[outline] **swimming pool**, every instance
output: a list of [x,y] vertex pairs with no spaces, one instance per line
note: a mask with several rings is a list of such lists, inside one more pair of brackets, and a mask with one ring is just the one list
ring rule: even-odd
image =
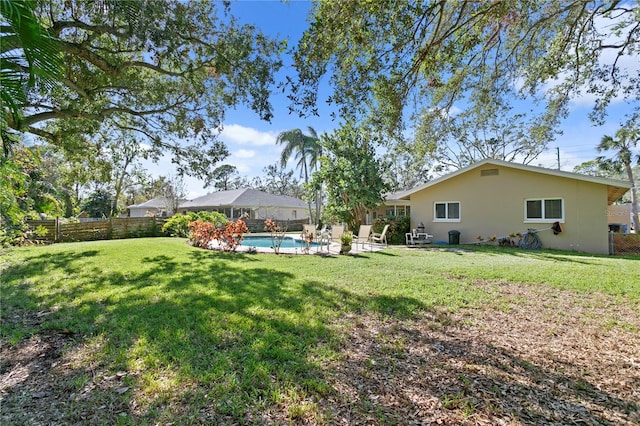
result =
[[[254,247],[269,248],[273,246],[273,242],[271,236],[245,236],[242,241],[242,246]],[[292,237],[284,237],[282,241],[281,248],[302,248],[303,244],[302,239],[296,239]],[[316,243],[311,243],[310,247],[316,247],[319,245]]]

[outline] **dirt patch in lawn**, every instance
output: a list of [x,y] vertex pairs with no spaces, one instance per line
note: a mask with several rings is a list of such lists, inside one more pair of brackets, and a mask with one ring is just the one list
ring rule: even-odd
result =
[[574,424],[597,425],[640,425],[640,313],[638,307],[626,306],[600,295],[586,295],[540,287],[506,284],[477,283],[496,295],[497,305],[460,311],[453,314],[427,315],[419,320],[405,321],[358,316],[347,317],[344,324],[351,324],[342,352],[343,358],[326,370],[338,395],[325,403],[330,410],[337,410],[336,417],[341,424],[378,424],[519,425],[559,425]]
[[[343,334],[337,358],[323,364],[321,373],[328,385],[323,392],[310,392],[295,401],[249,407],[243,418],[218,417],[218,424],[276,424],[387,425],[391,424],[496,425],[636,425],[640,424],[640,313],[639,307],[602,295],[586,294],[535,286],[478,282],[478,286],[495,295],[492,305],[450,313],[432,312],[411,320],[356,314],[347,315],[336,326]],[[121,422],[163,424],[163,411],[145,410],[143,399],[136,397],[136,385],[127,372],[108,373],[90,358],[92,348],[79,337],[59,331],[45,331],[14,346],[3,344],[0,350],[0,424],[112,424]],[[190,410],[189,399],[172,401],[173,420]]]
[[[45,329],[14,346],[2,342],[0,349],[0,425],[65,425],[114,424],[119,416],[127,415],[128,404],[122,393],[128,389],[122,382],[127,376],[126,371],[108,376],[91,356],[95,348],[83,342],[84,338],[66,330],[57,330]],[[22,311],[2,320],[37,327],[50,312],[40,312],[33,315],[29,312]]]

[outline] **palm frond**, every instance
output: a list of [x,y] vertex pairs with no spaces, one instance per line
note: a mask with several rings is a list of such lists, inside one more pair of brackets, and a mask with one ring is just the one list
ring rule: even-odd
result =
[[10,88],[10,92],[3,96],[3,103],[16,120],[19,108],[25,104],[26,91],[37,83],[47,87],[57,84],[62,68],[62,56],[56,40],[40,24],[34,12],[35,2],[27,0],[0,0],[0,14],[7,25],[3,27],[3,34],[0,46],[0,62],[2,66],[0,76],[0,84],[3,88]]

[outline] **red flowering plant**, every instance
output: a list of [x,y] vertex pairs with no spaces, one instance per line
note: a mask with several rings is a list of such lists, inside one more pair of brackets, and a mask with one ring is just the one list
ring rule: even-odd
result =
[[237,219],[239,220],[229,222],[222,228],[217,228],[213,234],[213,239],[217,241],[220,248],[224,251],[236,251],[237,247],[241,244],[245,233],[249,231],[247,226],[243,219]]
[[216,231],[217,227],[214,223],[210,222],[206,222],[201,220],[198,220],[188,223],[189,235],[189,240],[193,246],[204,248],[208,248],[209,244],[213,239],[213,236]]
[[301,238],[303,242],[303,247],[302,249],[305,254],[308,254],[310,250],[311,244],[313,243],[315,236],[315,231],[307,228],[304,228],[302,234],[301,233]]
[[223,251],[235,251],[242,242],[243,236],[248,230],[245,221],[240,220],[227,222],[223,227],[219,227],[215,224],[211,222],[205,222],[201,220],[197,220],[188,224],[190,232],[189,239],[194,246],[202,248],[210,248],[210,243],[215,240]]
[[280,248],[282,244],[283,240],[285,236],[286,228],[282,230],[273,219],[267,218],[264,222],[264,231],[270,232],[272,241],[272,247],[274,250],[275,254],[279,254]]

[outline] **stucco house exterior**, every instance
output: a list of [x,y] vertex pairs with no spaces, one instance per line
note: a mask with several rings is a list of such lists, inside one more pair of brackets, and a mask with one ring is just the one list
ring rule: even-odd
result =
[[[627,182],[561,171],[491,159],[485,159],[405,192],[400,198],[410,201],[411,227],[415,228],[422,222],[434,241],[448,241],[449,231],[455,230],[460,232],[460,243],[475,243],[478,235],[488,239],[492,236],[505,237],[511,233],[524,232],[531,228],[541,230],[538,234],[544,248],[571,250],[601,254],[608,254],[608,207],[628,191],[631,185]],[[558,221],[564,229],[556,236],[549,228]]]
[[253,189],[245,188],[211,193],[180,204],[179,209],[181,213],[204,211],[215,211],[226,214],[227,218],[239,218],[246,213],[250,219],[264,219],[269,218],[279,220],[285,220],[308,219],[309,215],[308,206],[303,200],[288,196],[271,194]]

